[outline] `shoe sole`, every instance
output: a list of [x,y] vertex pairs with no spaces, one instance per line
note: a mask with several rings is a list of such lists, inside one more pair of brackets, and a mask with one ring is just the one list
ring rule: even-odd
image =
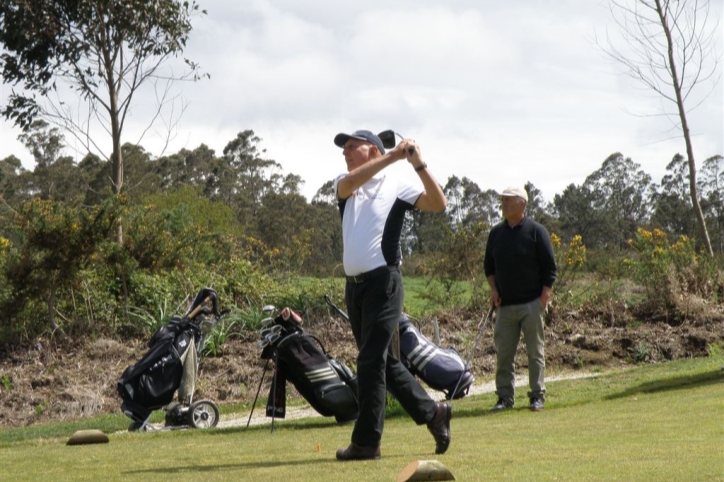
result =
[[337,457],[337,461],[344,462],[357,461],[374,460],[378,460],[382,457],[378,456],[373,456],[375,457],[355,458],[341,458]]
[[500,412],[513,409],[513,407],[510,407],[506,406],[501,408],[496,408],[494,407],[489,409],[490,412]]

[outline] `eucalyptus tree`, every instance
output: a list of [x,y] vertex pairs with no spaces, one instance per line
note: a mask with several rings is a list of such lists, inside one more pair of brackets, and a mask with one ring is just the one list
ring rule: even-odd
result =
[[211,173],[217,161],[215,151],[202,143],[197,148],[190,150],[184,148],[175,153],[158,158],[154,163],[154,169],[159,178],[160,188],[165,189],[173,189],[188,186],[198,187],[204,189],[211,178]]
[[699,179],[699,191],[702,197],[702,207],[709,222],[712,227],[712,245],[715,251],[720,254],[724,254],[724,158],[720,155],[715,155],[705,160],[702,166],[701,175]]
[[533,184],[531,182],[527,182],[524,186],[529,198],[526,208],[526,214],[548,228],[549,232],[554,232],[558,230],[558,222],[552,214],[553,206],[545,200],[541,191]]
[[649,218],[649,200],[653,193],[651,180],[651,176],[644,172],[637,163],[617,152],[610,155],[603,163],[601,167],[588,176],[584,182],[584,186],[589,194],[592,210],[598,214],[595,218],[604,222],[605,235],[611,245],[624,246],[631,237],[635,234],[637,227],[645,224]]
[[690,196],[688,192],[689,183],[687,161],[678,153],[667,166],[667,173],[661,179],[660,188],[653,197],[653,213],[651,219],[652,225],[674,235],[685,235],[690,237],[695,234],[697,227]]
[[[3,82],[14,86],[7,103],[0,110],[0,114],[25,130],[39,117],[66,129],[87,152],[92,152],[112,163],[111,184],[114,193],[119,194],[124,186],[123,133],[134,103],[133,98],[145,84],[154,84],[159,104],[149,115],[150,125],[160,117],[172,125],[175,120],[163,118],[165,109],[177,100],[170,87],[178,79],[199,78],[198,65],[188,60],[182,74],[161,68],[183,53],[191,28],[191,17],[199,8],[195,2],[168,0],[3,0],[0,4],[0,45],[4,48],[0,58],[0,65]],[[79,102],[68,102],[68,90],[74,91]],[[117,236],[122,242],[122,230]],[[97,122],[100,130],[93,129]]]
[[700,204],[697,183],[697,171],[688,115],[695,108],[702,104],[720,81],[721,73],[719,66],[721,59],[718,49],[718,21],[710,16],[710,5],[708,0],[610,0],[610,8],[614,19],[620,31],[621,37],[607,36],[602,47],[605,53],[621,65],[628,75],[662,98],[665,105],[670,105],[672,109],[665,109],[663,113],[680,132],[685,144],[689,178],[689,194],[705,247],[709,254],[713,252],[705,219]]
[[23,189],[27,195],[40,197],[41,199],[67,201],[83,197],[83,182],[78,167],[71,156],[62,156],[65,145],[64,135],[57,127],[53,127],[42,119],[37,119],[18,138],[33,155],[35,166],[33,170],[25,173],[20,177],[24,184]]
[[260,207],[262,198],[279,187],[282,176],[281,167],[276,161],[266,158],[266,149],[260,148],[261,140],[252,130],[246,130],[238,133],[236,137],[228,143],[223,150],[223,156],[216,159],[213,163],[206,186],[206,194],[213,199],[219,199],[234,209],[240,222],[251,225]]
[[312,199],[312,204],[317,204],[330,206],[337,207],[337,201],[336,194],[334,190],[334,180],[328,180],[319,188]]
[[582,236],[584,243],[589,247],[603,248],[609,244],[610,239],[604,212],[596,208],[596,196],[592,191],[590,186],[570,184],[560,194],[556,194],[553,201],[554,213],[558,220],[562,234],[565,239],[570,240],[576,235]]
[[20,159],[13,155],[11,155],[3,159],[0,159],[0,194],[4,203],[13,203],[16,197],[23,195],[22,190],[18,183],[18,179],[26,172]]
[[478,223],[482,222],[490,226],[500,220],[499,195],[493,190],[484,191],[474,182],[465,176],[461,179],[456,176],[451,176],[443,189],[448,201],[447,211],[452,225],[461,224],[465,225]]

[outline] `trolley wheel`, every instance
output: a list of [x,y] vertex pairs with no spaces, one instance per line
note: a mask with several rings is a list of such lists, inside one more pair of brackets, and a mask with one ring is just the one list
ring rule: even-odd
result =
[[170,427],[183,425],[186,421],[186,415],[184,406],[177,402],[171,402],[165,409],[166,412],[165,417],[165,426]]
[[213,402],[209,400],[203,400],[192,403],[187,413],[187,423],[193,428],[211,428],[217,426],[219,419],[219,411],[217,405]]

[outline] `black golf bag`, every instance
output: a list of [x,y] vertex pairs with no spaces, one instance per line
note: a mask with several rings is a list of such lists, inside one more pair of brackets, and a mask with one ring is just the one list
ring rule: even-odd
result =
[[[218,408],[211,401],[204,401],[191,404],[198,365],[197,360],[205,338],[222,315],[218,310],[216,293],[207,287],[199,292],[185,316],[175,316],[165,325],[157,329],[148,343],[149,350],[139,361],[125,369],[117,383],[117,391],[122,400],[121,410],[134,421],[129,430],[145,429],[149,418],[153,411],[172,405],[174,410],[168,412],[166,418],[167,425],[185,424],[193,427],[214,426],[218,420]],[[179,393],[179,403],[172,404],[177,389]],[[212,310],[206,305],[211,303]],[[213,315],[210,319],[204,315]]]
[[[401,360],[412,374],[417,376],[433,389],[441,391],[445,394],[447,399],[456,399],[464,397],[475,379],[464,361],[454,348],[443,349],[424,336],[410,321],[409,317],[403,313],[399,322],[400,350]],[[456,393],[452,394],[459,382]]]
[[357,380],[355,374],[346,366],[328,354],[319,340],[303,331],[301,327],[301,317],[289,308],[285,308],[277,317],[267,323],[261,330],[261,339],[257,346],[264,347],[260,358],[274,361],[275,369],[266,409],[266,416],[285,418],[286,381],[290,382],[312,407],[323,416],[334,416],[339,423],[355,420],[358,415]]

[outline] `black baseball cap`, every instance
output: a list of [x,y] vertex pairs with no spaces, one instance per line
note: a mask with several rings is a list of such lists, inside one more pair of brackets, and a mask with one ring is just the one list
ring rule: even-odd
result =
[[344,147],[344,146],[348,139],[352,138],[372,143],[377,147],[381,154],[386,154],[381,139],[370,131],[366,130],[357,130],[351,134],[341,133],[337,134],[334,139],[334,143],[339,147]]

